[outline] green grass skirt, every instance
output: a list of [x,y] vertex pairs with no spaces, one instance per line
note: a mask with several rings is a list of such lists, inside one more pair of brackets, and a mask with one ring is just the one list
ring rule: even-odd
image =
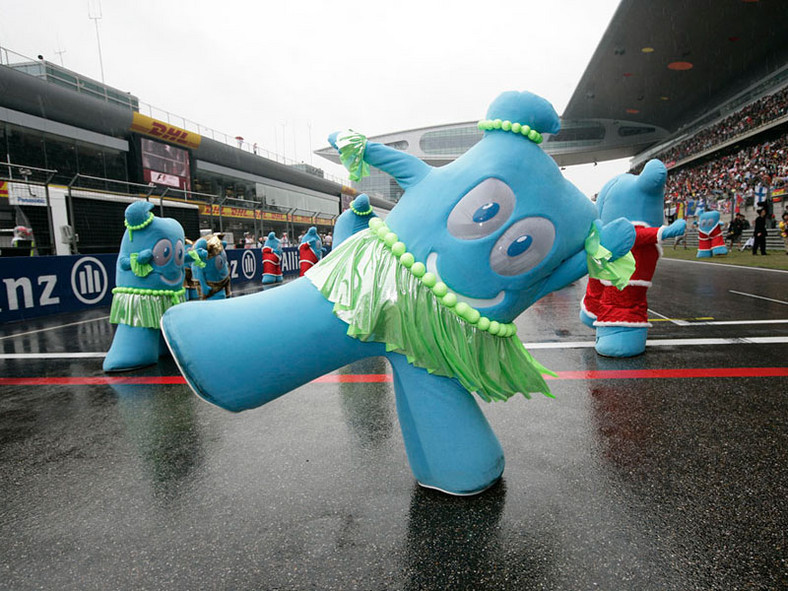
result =
[[350,237],[310,270],[305,275],[333,305],[334,314],[348,324],[347,335],[361,340],[385,343],[386,350],[403,354],[411,364],[438,375],[455,378],[470,392],[476,392],[484,401],[506,400],[518,392],[529,398],[532,392],[552,396],[542,374],[556,375],[533,358],[516,335],[504,338],[483,331],[460,317],[438,301],[437,297],[409,271],[372,231],[365,230]]

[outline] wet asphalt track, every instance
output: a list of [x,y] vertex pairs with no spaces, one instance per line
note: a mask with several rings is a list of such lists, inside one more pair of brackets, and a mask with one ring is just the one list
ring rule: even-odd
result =
[[[257,410],[233,415],[200,401],[182,384],[102,384],[101,357],[72,355],[105,352],[113,334],[101,311],[0,327],[0,589],[343,589],[690,590],[787,589],[786,536],[788,483],[788,274],[662,260],[649,296],[654,324],[645,356],[622,360],[600,358],[588,345],[594,334],[576,319],[584,281],[546,298],[518,319],[519,334],[537,358],[562,376],[550,383],[556,398],[513,399],[506,403],[481,404],[507,453],[504,480],[477,498],[455,498],[417,487],[410,472],[397,422],[392,383],[377,377],[390,371],[384,359],[373,359],[341,369],[340,374],[363,374],[365,382],[314,382]],[[179,375],[172,360],[126,375],[152,378]],[[227,335],[226,346],[243,347]]]

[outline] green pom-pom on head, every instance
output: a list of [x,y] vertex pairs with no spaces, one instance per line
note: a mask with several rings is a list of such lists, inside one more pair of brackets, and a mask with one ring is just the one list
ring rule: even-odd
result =
[[520,123],[516,122],[511,124],[511,131],[515,133],[520,133],[521,127],[522,127]]
[[395,256],[400,257],[406,253],[406,245],[402,242],[398,241],[391,245],[391,251]]
[[528,138],[533,141],[536,142],[537,138],[539,137],[539,133],[535,130],[531,129],[528,134]]
[[497,119],[493,120],[493,128],[496,129],[501,129],[502,124],[502,120],[500,119]]
[[483,331],[487,331],[488,330],[490,325],[490,321],[488,317],[481,316],[476,324],[479,329]]
[[528,125],[522,125],[520,131],[520,133],[524,136],[528,136],[531,130],[530,126]]
[[431,288],[435,286],[437,282],[437,277],[432,272],[426,272],[421,279],[422,282],[426,287]]
[[414,262],[410,268],[410,271],[415,277],[420,278],[425,274],[426,268],[424,264],[420,262]]
[[398,242],[398,237],[396,233],[392,232],[388,232],[383,238],[384,244],[389,247],[393,246],[394,244]]
[[454,307],[457,303],[457,296],[453,293],[448,293],[441,298],[441,303],[445,306],[450,308]]
[[503,121],[501,125],[501,129],[505,131],[510,131],[512,127],[512,123],[510,121],[506,120],[504,121]]
[[444,297],[448,293],[448,289],[447,285],[443,282],[438,282],[432,287],[432,291],[434,295],[440,298]]
[[373,217],[375,218],[370,219],[368,223],[368,227],[372,230],[375,231],[384,224],[384,221],[378,217]]
[[411,268],[415,261],[413,254],[406,252],[400,256],[399,260],[401,264],[407,268]]

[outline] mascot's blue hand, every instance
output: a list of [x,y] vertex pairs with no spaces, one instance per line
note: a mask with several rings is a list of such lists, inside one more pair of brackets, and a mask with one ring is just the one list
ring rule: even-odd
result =
[[153,258],[153,254],[151,249],[144,249],[138,253],[137,259],[138,263],[145,264],[150,262]]
[[123,256],[119,258],[119,261],[120,267],[124,270],[128,271],[131,270],[131,262],[129,257]]
[[206,262],[208,258],[208,252],[206,249],[202,248],[198,248],[196,251],[201,261]]
[[683,219],[679,219],[674,222],[663,230],[662,235],[663,239],[676,237],[684,234],[686,227],[686,221]]
[[629,252],[634,245],[636,237],[636,232],[634,227],[626,218],[618,218],[603,226],[599,220],[595,221],[600,234],[600,244],[611,252],[613,260],[620,258]]
[[341,131],[334,131],[336,132],[332,132],[328,137],[328,140],[330,144],[333,148],[338,150],[336,143],[336,140],[340,132]]

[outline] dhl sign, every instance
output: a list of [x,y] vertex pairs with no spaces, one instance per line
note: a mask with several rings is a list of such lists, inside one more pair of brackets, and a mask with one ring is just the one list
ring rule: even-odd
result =
[[163,122],[134,111],[130,131],[136,132],[151,137],[177,145],[190,148],[198,148],[201,142],[201,136],[196,133],[187,131],[178,127]]
[[[199,204],[200,214],[204,216],[219,216],[240,219],[287,222],[312,224],[314,220],[307,216],[302,216],[294,215],[290,216],[284,213],[271,212],[234,207],[204,204]],[[321,225],[333,226],[333,220],[327,219],[317,219],[314,223]]]
[[4,181],[0,181],[0,197],[9,198],[8,183]]

